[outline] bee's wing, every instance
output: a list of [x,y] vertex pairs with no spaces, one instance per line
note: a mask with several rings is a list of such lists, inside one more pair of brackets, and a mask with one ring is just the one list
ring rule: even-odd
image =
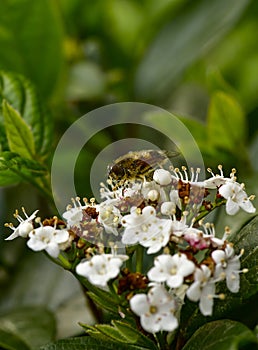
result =
[[182,154],[178,151],[168,150],[170,151],[164,151],[165,155],[169,158],[172,158],[177,157],[181,155]]

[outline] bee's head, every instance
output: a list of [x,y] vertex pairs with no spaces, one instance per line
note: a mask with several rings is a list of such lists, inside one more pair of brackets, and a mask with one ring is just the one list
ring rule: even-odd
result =
[[108,167],[108,177],[114,178],[118,178],[117,179],[121,178],[125,176],[126,172],[124,168],[121,164],[117,163],[118,164],[114,164]]

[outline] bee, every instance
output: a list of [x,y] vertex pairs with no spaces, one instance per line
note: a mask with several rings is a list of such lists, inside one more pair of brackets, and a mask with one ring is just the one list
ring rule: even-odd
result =
[[141,151],[132,151],[125,154],[116,159],[113,163],[109,165],[107,169],[108,173],[108,182],[117,188],[129,182],[137,180],[142,180],[151,181],[155,170],[156,169],[165,165],[169,160],[169,158],[175,157],[179,155],[179,152],[159,150],[143,150]]

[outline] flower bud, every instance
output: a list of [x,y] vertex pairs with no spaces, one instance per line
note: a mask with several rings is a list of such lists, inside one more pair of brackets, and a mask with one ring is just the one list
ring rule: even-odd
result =
[[161,209],[161,213],[164,215],[173,215],[175,211],[175,203],[171,202],[164,202],[163,204],[162,202]]
[[170,172],[166,170],[162,169],[156,169],[153,175],[153,180],[157,183],[163,186],[165,186],[171,183],[172,178]]
[[156,190],[151,190],[149,191],[147,196],[149,200],[153,202],[158,200],[159,196],[159,192]]

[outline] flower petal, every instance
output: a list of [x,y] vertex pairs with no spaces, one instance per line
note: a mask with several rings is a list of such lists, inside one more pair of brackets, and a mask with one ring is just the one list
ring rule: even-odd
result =
[[145,294],[135,294],[130,300],[130,306],[132,310],[136,315],[141,316],[141,315],[149,312],[149,306],[147,302],[147,295]]

